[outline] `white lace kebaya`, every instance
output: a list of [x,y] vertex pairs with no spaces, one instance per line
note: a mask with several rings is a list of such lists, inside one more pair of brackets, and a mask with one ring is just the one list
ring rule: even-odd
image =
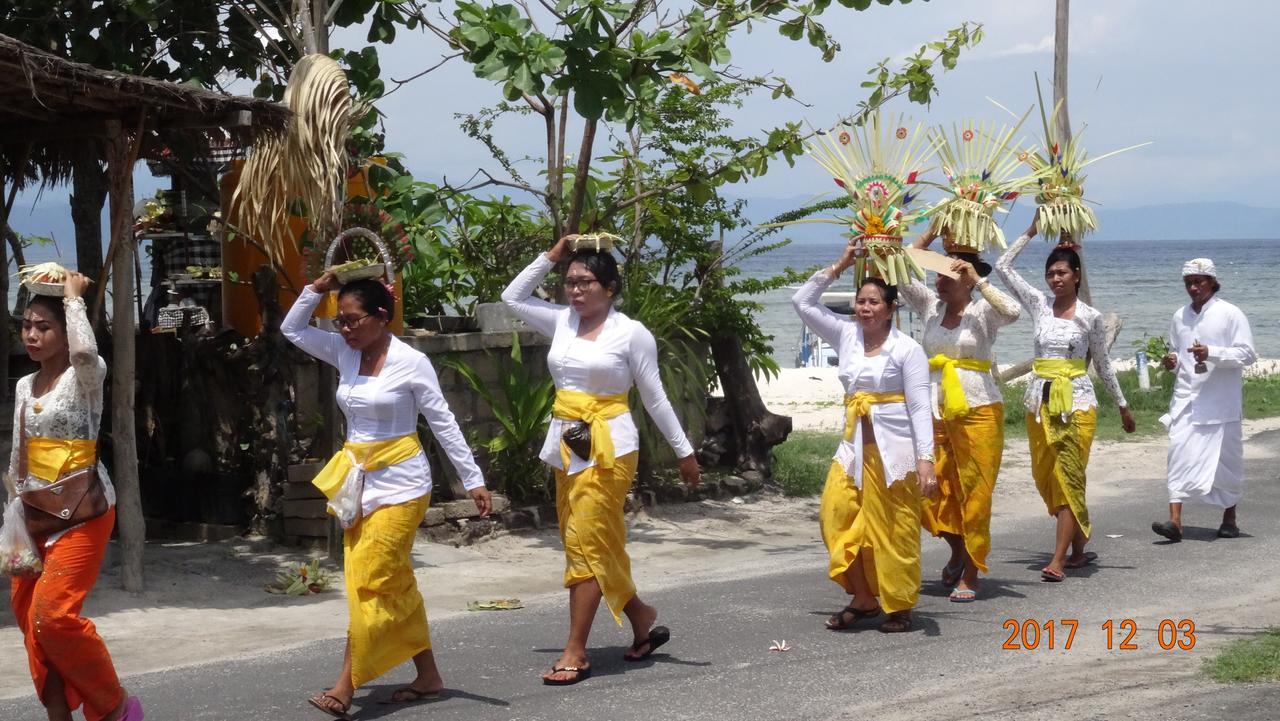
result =
[[[543,253],[520,273],[502,293],[502,299],[521,319],[552,341],[548,356],[548,367],[557,388],[604,396],[627,393],[634,384],[638,389],[642,403],[678,458],[685,458],[694,452],[667,397],[659,375],[656,342],[651,332],[640,323],[615,310],[611,310],[597,338],[593,342],[577,337],[579,315],[570,307],[553,304],[530,296],[554,265]],[[639,434],[631,414],[625,413],[608,420],[616,457],[639,450]],[[546,463],[555,468],[563,467],[560,444],[564,421],[553,417],[540,457]],[[595,460],[584,460],[570,453],[570,476],[595,465]]]
[[[995,270],[1029,315],[1033,326],[1034,357],[1045,359],[1090,359],[1108,392],[1120,407],[1127,407],[1127,402],[1121,390],[1107,351],[1105,324],[1101,313],[1078,298],[1072,319],[1056,318],[1053,311],[1053,300],[1023,279],[1014,268],[1014,261],[1032,237],[1023,235],[996,261]],[[1098,405],[1093,385],[1087,374],[1071,379],[1073,394],[1073,411],[1085,411]],[[1045,379],[1033,375],[1024,394],[1024,408],[1039,420]]]
[[[78,297],[61,299],[65,309],[70,366],[42,396],[31,396],[35,373],[22,377],[16,385],[12,448],[9,469],[10,476],[16,478],[19,467],[19,455],[24,448],[21,436],[22,414],[25,410],[26,437],[97,441],[104,405],[103,385],[107,372],[106,362],[98,356],[95,336],[88,320],[84,300]],[[116,495],[105,466],[98,461],[98,474],[110,507],[116,506]],[[58,479],[41,479],[31,476],[18,480],[20,490],[43,487]],[[49,547],[67,531],[63,531],[49,536],[44,546]]]

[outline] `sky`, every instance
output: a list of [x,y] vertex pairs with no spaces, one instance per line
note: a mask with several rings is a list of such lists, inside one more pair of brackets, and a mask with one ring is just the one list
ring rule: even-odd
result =
[[[1252,206],[1277,207],[1272,175],[1280,163],[1276,118],[1280,107],[1280,49],[1274,32],[1280,27],[1280,3],[1258,0],[1207,3],[1200,0],[1074,0],[1071,13],[1069,107],[1074,128],[1088,125],[1083,139],[1092,156],[1149,140],[1153,145],[1098,162],[1089,172],[1088,194],[1098,202],[1118,208],[1168,203],[1230,200]],[[926,122],[948,124],[970,117],[1008,119],[987,97],[1021,113],[1035,102],[1034,72],[1046,83],[1052,74],[1054,0],[917,0],[907,5],[873,6],[865,12],[847,11],[834,2],[822,18],[844,49],[828,64],[805,42],[789,42],[767,23],[735,39],[733,63],[748,73],[774,72],[789,79],[805,105],[762,97],[743,109],[736,119],[743,133],[795,119],[825,127],[866,95],[859,85],[869,68],[886,57],[901,58],[966,20],[983,24],[986,36],[975,50],[964,52],[956,69],[938,78],[939,92],[930,108],[898,101],[888,108]],[[484,148],[459,131],[454,113],[471,112],[500,100],[499,86],[474,76],[467,65],[454,61],[400,89],[382,102],[389,147],[405,153],[416,176],[462,182],[479,167],[495,169]],[[802,158],[793,169],[778,163],[768,176],[731,189],[739,197],[794,197],[799,189],[826,192],[830,181],[816,165]],[[380,52],[385,77],[404,78],[437,63],[445,49],[438,39],[407,34]],[[499,138],[524,154],[540,153],[541,120],[526,117],[500,126]],[[336,45],[363,43],[360,33],[339,32]],[[1035,112],[1023,128],[1032,140],[1039,125]]]
[[[1152,145],[1101,161],[1090,169],[1086,191],[1091,200],[1114,209],[1173,203],[1229,201],[1259,207],[1279,207],[1272,176],[1280,161],[1276,116],[1280,113],[1280,50],[1274,32],[1280,25],[1280,4],[1266,0],[1074,0],[1071,14],[1069,105],[1073,127],[1087,126],[1083,140],[1091,155],[1151,140]],[[870,67],[886,57],[901,58],[966,20],[983,24],[986,37],[976,49],[964,52],[956,69],[937,77],[939,93],[929,108],[898,100],[887,109],[932,124],[949,124],[969,118],[1008,119],[987,97],[1021,113],[1035,102],[1034,72],[1047,84],[1052,72],[1054,0],[916,0],[907,5],[878,5],[859,13],[833,3],[822,18],[844,50],[828,64],[805,42],[792,42],[779,35],[774,24],[760,24],[733,40],[734,64],[745,74],[774,73],[789,79],[802,103],[770,100],[764,92],[734,116],[740,133],[752,133],[792,120],[827,126],[866,96],[859,84]],[[381,100],[389,149],[403,153],[417,178],[461,184],[479,168],[497,171],[484,146],[464,136],[455,117],[500,101],[500,87],[478,77],[458,58]],[[730,187],[727,194],[750,198],[791,198],[828,192],[831,180],[815,164],[801,157],[793,168],[776,162],[767,176]],[[385,78],[405,78],[436,64],[448,51],[439,39],[420,32],[401,32],[392,46],[378,46]],[[498,127],[498,137],[515,157],[543,153],[540,118],[511,118]],[[45,235],[55,221],[62,238],[71,235],[69,220],[51,221],[47,206],[31,216],[38,195],[30,191],[22,195],[12,221],[20,232]],[[349,49],[364,47],[364,30],[353,28],[336,32],[331,44]],[[137,194],[146,196],[168,181],[150,178],[140,165]],[[52,188],[38,200],[42,206],[65,204],[68,189]],[[1033,142],[1040,126],[1035,113],[1022,129]]]

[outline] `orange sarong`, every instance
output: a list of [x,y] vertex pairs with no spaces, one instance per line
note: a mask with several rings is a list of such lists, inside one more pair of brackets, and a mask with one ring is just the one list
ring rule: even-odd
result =
[[91,621],[79,615],[85,599],[97,580],[116,515],[113,507],[105,514],[68,531],[45,551],[43,573],[36,577],[15,577],[11,579],[11,606],[24,637],[31,672],[37,695],[43,700],[50,670],[56,671],[64,681],[66,701],[72,712],[82,706],[86,721],[100,721],[117,708],[126,698],[106,646]]

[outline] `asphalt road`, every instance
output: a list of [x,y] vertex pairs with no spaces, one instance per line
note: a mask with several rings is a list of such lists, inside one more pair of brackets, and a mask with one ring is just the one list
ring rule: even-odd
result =
[[[1208,507],[1187,508],[1188,540],[1174,546],[1151,534],[1149,524],[1165,512],[1160,480],[1137,473],[1127,491],[1091,502],[1099,564],[1057,584],[1041,583],[1037,571],[1046,561],[1053,527],[1047,517],[995,518],[992,570],[977,604],[950,604],[935,580],[945,558],[944,543],[924,540],[925,587],[911,634],[884,635],[871,624],[864,630],[836,633],[822,629],[823,620],[844,603],[838,589],[825,578],[825,556],[817,545],[776,554],[748,568],[730,569],[701,581],[645,595],[674,633],[672,641],[645,663],[625,663],[620,659],[629,637],[602,611],[592,636],[594,677],[572,688],[545,687],[538,675],[556,659],[567,621],[564,598],[537,599],[520,611],[458,615],[433,625],[433,639],[448,689],[441,700],[411,707],[379,704],[412,675],[407,665],[359,692],[356,713],[360,719],[586,719],[1065,718],[1256,719],[1280,718],[1280,685],[1224,686],[1205,681],[1199,667],[1224,642],[1280,623],[1280,586],[1275,581],[1280,545],[1278,529],[1280,432],[1270,432],[1248,462],[1250,485],[1241,514],[1241,539],[1216,539],[1217,514]],[[153,720],[323,719],[304,699],[332,679],[341,648],[337,640],[324,640],[291,650],[124,679]],[[1041,633],[1037,649],[1005,649],[1008,622],[1034,621]],[[33,721],[46,718],[33,697],[0,702],[0,720]],[[1135,620],[1134,650],[1118,649],[1129,633],[1123,619]],[[1172,633],[1184,618],[1195,623],[1195,647],[1185,632]],[[1049,649],[1044,623],[1054,620],[1054,649]],[[774,639],[791,644],[790,652],[770,652]],[[1072,619],[1079,623],[1070,649],[1064,648]],[[1164,640],[1174,647],[1161,649],[1159,632],[1165,618]],[[1112,620],[1111,650],[1102,624]]]

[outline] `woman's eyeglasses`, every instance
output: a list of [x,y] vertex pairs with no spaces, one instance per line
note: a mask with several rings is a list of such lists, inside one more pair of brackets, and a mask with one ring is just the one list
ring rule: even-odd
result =
[[592,284],[599,281],[594,278],[588,279],[569,279],[564,281],[563,285],[567,292],[581,291],[585,292],[590,288]]
[[340,315],[334,317],[333,322],[336,328],[340,330],[347,328],[353,328],[365,318],[369,317],[372,314],[366,314],[353,318]]

